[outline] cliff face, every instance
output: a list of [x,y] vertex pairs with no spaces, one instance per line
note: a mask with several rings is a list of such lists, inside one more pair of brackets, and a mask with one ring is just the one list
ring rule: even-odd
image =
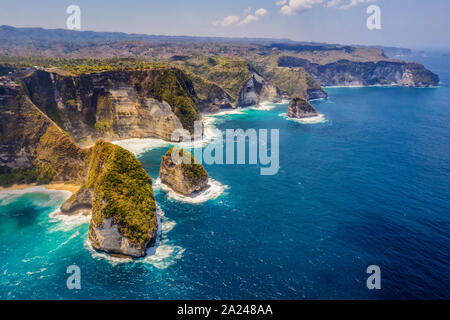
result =
[[[208,174],[201,164],[197,163],[193,155],[186,151],[179,148],[171,148],[162,158],[160,169],[160,176],[161,182],[169,186],[174,191],[184,195],[190,195],[196,192],[200,192],[208,188]],[[175,163],[172,158],[172,152],[177,152],[181,163]]]
[[116,140],[126,138],[137,138],[154,137],[170,140],[171,135],[174,130],[184,128],[192,132],[194,121],[199,120],[198,107],[198,101],[192,84],[182,71],[174,68],[166,68],[141,71],[113,71],[75,76],[64,76],[59,74],[42,71],[37,71],[23,79],[30,98],[38,107],[79,142],[88,144],[99,138],[104,138],[108,140]]
[[344,86],[357,85],[397,85],[417,87],[426,87],[439,85],[439,77],[426,69],[421,64],[408,62],[396,61],[360,62],[345,60],[341,60],[325,64],[312,63],[305,59],[289,56],[281,56],[278,61],[279,66],[283,67],[294,68],[300,67],[304,69],[314,77],[321,85],[328,86],[335,86],[340,85]]
[[18,86],[17,88],[3,88],[0,98],[0,185],[5,186],[13,184],[28,183],[71,182],[77,184],[84,180],[87,173],[85,169],[88,153],[78,147],[74,141],[34,105]]
[[279,90],[274,84],[252,68],[246,60],[238,58],[221,56],[195,56],[191,57],[185,57],[181,60],[176,60],[176,62],[189,71],[189,75],[193,80],[196,92],[200,99],[200,108],[202,112],[215,112],[223,109],[256,105],[263,101],[268,101],[277,102],[281,101],[281,95]]
[[244,85],[240,92],[238,102],[238,106],[246,106],[257,105],[261,102],[265,101],[276,102],[281,102],[281,94],[279,89],[271,84],[259,74],[253,71],[251,77]]
[[291,68],[283,67],[278,65],[278,55],[270,55],[266,57],[259,57],[250,61],[252,65],[258,73],[262,75],[267,81],[278,88],[282,93],[283,98],[289,98],[293,96],[298,96],[308,100],[320,98],[327,98],[327,94],[319,84],[303,68]]
[[12,88],[1,87],[0,102],[0,186],[25,183],[70,183],[82,186],[61,208],[62,212],[68,214],[93,212],[89,234],[90,241],[95,249],[128,256],[137,257],[145,255],[146,248],[155,241],[157,233],[156,208],[150,178],[134,155],[122,148],[100,140],[91,149],[82,149],[63,131],[38,108],[31,101],[20,87]]
[[89,231],[89,239],[94,249],[113,254],[135,257],[144,256],[147,247],[155,242],[157,234],[157,227],[156,207],[151,184],[151,180],[137,159],[129,152],[122,148],[100,140],[89,151],[89,175],[79,191],[66,201],[61,208],[62,213],[71,214],[92,211],[92,216]]
[[299,97],[295,97],[291,99],[291,100],[288,108],[286,114],[288,117],[301,119],[304,118],[308,118],[318,116],[319,114],[309,102]]

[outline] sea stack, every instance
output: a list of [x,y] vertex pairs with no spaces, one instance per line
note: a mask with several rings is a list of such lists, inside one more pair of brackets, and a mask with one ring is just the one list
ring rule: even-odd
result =
[[309,102],[299,97],[293,97],[291,100],[288,108],[286,114],[288,117],[293,118],[301,119],[314,117],[319,116],[319,114]]
[[174,191],[183,195],[188,196],[203,191],[209,187],[208,182],[208,174],[202,165],[198,163],[194,156],[187,151],[177,147],[173,147],[163,156],[160,168],[160,179],[162,183],[170,187]]
[[89,173],[87,180],[76,194],[69,199],[65,207],[67,211],[75,211],[79,209],[87,210],[91,201],[92,216],[89,229],[89,239],[93,249],[120,256],[137,258],[146,255],[146,248],[156,242],[158,225],[155,202],[150,178],[138,160],[128,151],[110,143],[100,140],[90,150]]

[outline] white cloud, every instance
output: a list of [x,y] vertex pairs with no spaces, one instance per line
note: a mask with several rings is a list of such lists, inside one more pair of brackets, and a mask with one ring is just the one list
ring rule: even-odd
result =
[[240,17],[238,16],[227,16],[221,21],[213,21],[213,25],[218,26],[227,27],[238,23],[240,19]]
[[266,9],[262,8],[261,8],[255,11],[255,13],[256,16],[263,16],[267,15],[268,11]]
[[251,15],[249,15],[241,21],[238,23],[242,25],[251,23],[252,22],[258,21],[259,19],[260,18],[256,16],[249,14]]
[[300,13],[307,10],[312,9],[313,6],[319,4],[323,3],[323,0],[289,0],[289,3],[282,6],[280,10],[281,13],[289,16]]
[[229,16],[225,17],[222,21],[218,20],[212,22],[212,24],[216,26],[227,27],[238,24],[239,25],[244,25],[257,21],[262,17],[266,16],[268,13],[267,9],[261,8],[257,9],[254,13],[255,14],[250,14],[248,13],[252,10],[249,8],[243,11],[246,16],[243,19],[239,16]]
[[279,0],[281,1],[277,1],[276,4],[278,6],[282,6],[286,4],[288,2],[285,0]]
[[338,6],[341,2],[341,0],[332,0],[327,3],[327,7],[333,7]]
[[350,0],[350,2],[339,7],[342,9],[344,9],[352,7],[361,3],[366,3],[375,2],[379,0]]

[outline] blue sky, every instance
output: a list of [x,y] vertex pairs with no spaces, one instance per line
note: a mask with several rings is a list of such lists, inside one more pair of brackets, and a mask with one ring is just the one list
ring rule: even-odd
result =
[[[258,37],[289,38],[295,40],[350,44],[388,45],[415,48],[450,48],[450,21],[447,16],[450,12],[450,1],[446,0],[275,0],[190,0],[167,0],[163,1],[145,0],[128,0],[124,1],[104,0],[36,0],[32,1],[18,0],[0,0],[0,24],[19,26],[53,28],[65,28],[65,22],[68,16],[65,9],[72,4],[80,5],[82,30],[107,31],[118,31],[130,33],[242,37]],[[368,6],[375,4],[381,8],[381,30],[368,30],[366,26],[367,15],[366,10]]]

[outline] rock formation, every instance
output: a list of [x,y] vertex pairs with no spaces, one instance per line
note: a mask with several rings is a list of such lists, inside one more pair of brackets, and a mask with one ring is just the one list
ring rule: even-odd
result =
[[30,99],[49,117],[72,136],[80,144],[92,144],[96,139],[101,138],[112,141],[127,138],[142,138],[153,137],[170,140],[173,130],[184,128],[193,133],[194,121],[201,119],[198,113],[198,100],[191,82],[181,70],[174,68],[155,69],[138,71],[111,71],[74,76],[64,75],[38,70],[27,76],[23,80]]
[[146,248],[155,241],[157,234],[156,206],[151,185],[151,180],[134,155],[122,148],[107,142],[100,140],[90,149],[82,149],[62,130],[38,108],[31,101],[19,86],[15,88],[2,88],[0,95],[0,186],[9,186],[13,184],[34,183],[40,184],[55,183],[69,183],[82,186],[79,190],[62,205],[61,212],[67,214],[84,213],[93,212],[89,232],[89,238],[94,248],[105,252],[127,256],[138,257],[145,255]]
[[265,101],[276,102],[281,102],[281,94],[279,89],[268,82],[262,76],[257,73],[253,71],[251,77],[244,85],[239,95],[238,106],[246,106],[257,105],[261,102]]
[[344,59],[324,64],[313,63],[305,59],[291,56],[281,56],[278,61],[278,65],[282,67],[295,68],[303,68],[309,73],[318,81],[320,85],[327,86],[375,85],[397,85],[417,87],[424,87],[435,86],[439,84],[439,77],[428,70],[422,64],[400,61],[373,61],[363,62],[346,60]]
[[109,253],[135,257],[141,257],[145,255],[147,247],[151,245],[156,241],[158,225],[156,213],[156,205],[151,184],[151,179],[142,167],[139,161],[128,151],[122,148],[100,140],[96,143],[91,152],[88,178],[82,188],[81,196],[83,197],[87,194],[84,190],[91,189],[93,197],[92,202],[92,216],[89,231],[89,239],[94,249]]
[[161,182],[168,186],[173,190],[178,193],[188,196],[194,193],[200,192],[208,188],[208,174],[201,164],[199,164],[192,154],[185,150],[178,148],[171,148],[162,158],[160,169],[160,176]]
[[312,106],[308,101],[299,97],[295,97],[291,99],[291,100],[288,108],[286,114],[288,117],[300,119],[314,117],[318,116],[319,114]]

